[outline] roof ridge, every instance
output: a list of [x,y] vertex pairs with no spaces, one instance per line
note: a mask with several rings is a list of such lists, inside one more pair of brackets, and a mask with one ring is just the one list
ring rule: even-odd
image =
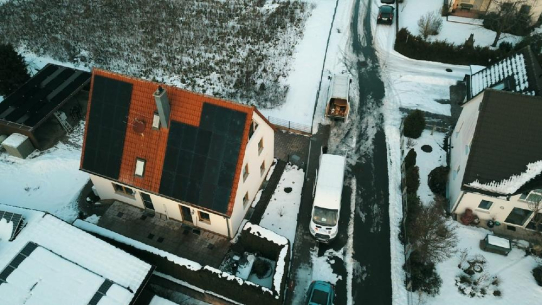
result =
[[115,72],[105,70],[98,68],[93,68],[92,73],[93,75],[96,71],[98,75],[106,75],[115,76],[119,78],[125,78],[137,83],[141,83],[149,85],[164,86],[167,88],[169,88],[200,96],[206,98],[210,98],[229,104],[235,104],[236,106],[240,106],[248,110],[252,110],[253,106],[234,101],[212,96],[204,93],[191,91],[171,84],[161,83],[149,80]]

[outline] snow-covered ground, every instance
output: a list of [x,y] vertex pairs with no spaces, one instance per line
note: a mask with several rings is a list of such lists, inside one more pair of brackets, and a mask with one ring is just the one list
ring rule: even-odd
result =
[[[467,305],[520,304],[539,304],[542,299],[542,288],[537,285],[532,274],[532,269],[542,263],[542,259],[538,259],[532,256],[526,256],[524,250],[514,247],[507,257],[502,255],[482,251],[479,247],[479,243],[490,231],[481,228],[469,227],[450,221],[458,236],[457,252],[449,259],[436,265],[437,271],[443,280],[439,295],[432,297],[423,296],[422,300],[428,305],[449,305],[462,304]],[[461,260],[461,254],[464,249],[468,254],[468,259],[480,254],[487,260],[483,271],[490,279],[495,275],[498,279],[498,285],[488,285],[486,297],[470,297],[460,293],[456,284],[456,277],[465,273],[457,267]],[[502,295],[498,297],[491,294],[491,290],[499,290]]]
[[81,154],[82,136],[84,129],[83,122],[70,134],[69,143],[60,142],[52,148],[42,152],[36,150],[26,159],[21,159],[11,156],[4,152],[0,154],[0,203],[48,212],[66,221],[72,222],[78,215],[78,209],[76,200],[82,188],[88,181],[89,177],[86,173],[79,171],[80,158]]
[[[435,168],[441,166],[446,166],[446,153],[442,147],[445,136],[445,134],[440,132],[435,131],[425,130],[418,139],[411,139],[404,141],[405,149],[405,155],[412,148],[414,149],[417,155],[417,159],[416,164],[419,168],[420,185],[418,191],[418,195],[424,204],[428,204],[432,202],[434,198],[434,195],[428,186],[428,174]],[[425,152],[420,148],[425,145],[429,145],[433,150],[430,152]],[[412,142],[412,146],[407,145]]]
[[291,245],[293,245],[295,238],[297,221],[297,217],[299,210],[301,198],[301,193],[304,181],[304,173],[302,169],[298,169],[297,166],[288,164],[285,169],[274,193],[272,196],[259,225],[276,233],[285,237],[289,240]]
[[[443,20],[442,29],[438,35],[430,36],[430,40],[444,40],[458,45],[462,44],[469,38],[470,34],[474,34],[475,45],[480,46],[491,46],[495,37],[495,32],[489,30],[480,25],[475,25],[481,21],[479,20],[464,18],[451,17],[447,19],[455,21],[447,21],[446,17],[442,17]],[[437,12],[439,16],[442,5],[442,1],[428,0],[422,0],[410,1],[406,0],[399,6],[400,28],[406,27],[412,34],[416,35],[420,34],[417,23],[420,18],[428,12]],[[503,34],[501,41],[507,41],[514,44],[518,42],[521,37],[516,36],[509,34]],[[476,24],[469,24],[465,22],[474,23]]]

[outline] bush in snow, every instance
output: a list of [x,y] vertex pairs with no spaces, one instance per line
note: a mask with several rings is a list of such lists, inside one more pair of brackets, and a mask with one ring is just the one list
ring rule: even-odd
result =
[[436,168],[431,171],[428,177],[428,185],[431,190],[434,194],[439,195],[444,197],[446,194],[446,184],[447,184],[449,168],[447,167],[441,166]]
[[406,183],[407,193],[412,194],[416,194],[420,184],[419,175],[419,167],[415,166],[406,171]]
[[411,260],[410,265],[410,271],[411,291],[420,291],[428,294],[434,296],[438,294],[442,283],[442,281],[435,268],[435,264],[431,262],[422,261],[418,260]]
[[0,95],[7,96],[24,84],[30,77],[27,71],[27,66],[22,56],[15,51],[13,45],[9,44],[0,44]]
[[424,39],[431,35],[438,35],[442,27],[442,19],[438,12],[434,11],[435,12],[428,12],[424,15],[418,20],[418,28],[421,34]]
[[443,202],[438,201],[426,206],[420,205],[415,213],[407,219],[407,236],[409,241],[412,246],[413,251],[412,258],[421,261],[429,261],[435,263],[442,261],[450,257],[454,252],[454,248],[457,241],[457,237],[455,233],[448,224],[445,217],[443,206]]
[[461,250],[460,260],[458,267],[462,271],[455,279],[455,284],[458,288],[459,292],[470,297],[477,297],[482,298],[488,295],[492,294],[496,296],[500,295],[500,291],[497,289],[500,282],[498,276],[492,276],[483,270],[486,268],[487,261],[483,255],[468,255],[468,249]]
[[423,111],[416,110],[407,115],[404,121],[404,125],[403,132],[404,136],[412,138],[419,138],[425,128],[426,124]]
[[406,156],[404,160],[405,166],[405,170],[407,170],[411,168],[416,164],[416,160],[417,154],[415,150],[414,149],[410,149]]
[[535,279],[535,280],[539,286],[542,286],[542,265],[540,265],[532,270],[533,275]]

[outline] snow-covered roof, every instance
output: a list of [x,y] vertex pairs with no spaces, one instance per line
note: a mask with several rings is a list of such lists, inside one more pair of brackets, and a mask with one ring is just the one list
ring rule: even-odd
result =
[[504,195],[515,194],[530,181],[541,178],[542,168],[542,142],[540,138],[542,131],[542,97],[536,97],[520,94],[489,89],[484,92],[483,99],[479,107],[479,112],[474,133],[468,154],[468,158],[462,183],[464,187]]
[[145,281],[152,269],[152,266],[113,246],[49,214],[0,204],[1,209],[21,214],[28,223],[12,242],[0,241],[0,273],[4,270],[11,270],[8,275],[0,278],[0,304],[5,305],[37,304],[44,305],[84,305],[88,304],[107,305],[129,304]]
[[314,205],[320,207],[330,209],[339,209],[341,202],[345,165],[346,158],[343,156],[324,154],[321,157],[320,166],[318,173],[318,177],[314,201]]
[[28,139],[28,137],[24,135],[17,133],[13,133],[6,139],[2,142],[2,145],[5,146],[15,148],[19,147],[22,143]]
[[499,237],[492,235],[488,235],[488,242],[489,244],[504,248],[510,249],[510,241],[507,239]]
[[540,68],[529,47],[527,47],[482,70],[474,69],[470,77],[469,99],[477,95],[487,88],[492,88],[521,93],[528,95],[540,95],[540,77],[539,73]]

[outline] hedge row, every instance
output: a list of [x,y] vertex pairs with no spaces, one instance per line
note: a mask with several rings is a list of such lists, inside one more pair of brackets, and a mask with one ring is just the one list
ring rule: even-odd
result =
[[404,27],[396,34],[395,49],[396,51],[410,58],[420,60],[433,61],[461,65],[481,65],[486,66],[497,61],[506,55],[506,51],[498,49],[494,51],[488,47],[481,47],[477,46],[471,47],[463,45],[455,45],[446,41],[425,41],[422,37],[413,35]]

